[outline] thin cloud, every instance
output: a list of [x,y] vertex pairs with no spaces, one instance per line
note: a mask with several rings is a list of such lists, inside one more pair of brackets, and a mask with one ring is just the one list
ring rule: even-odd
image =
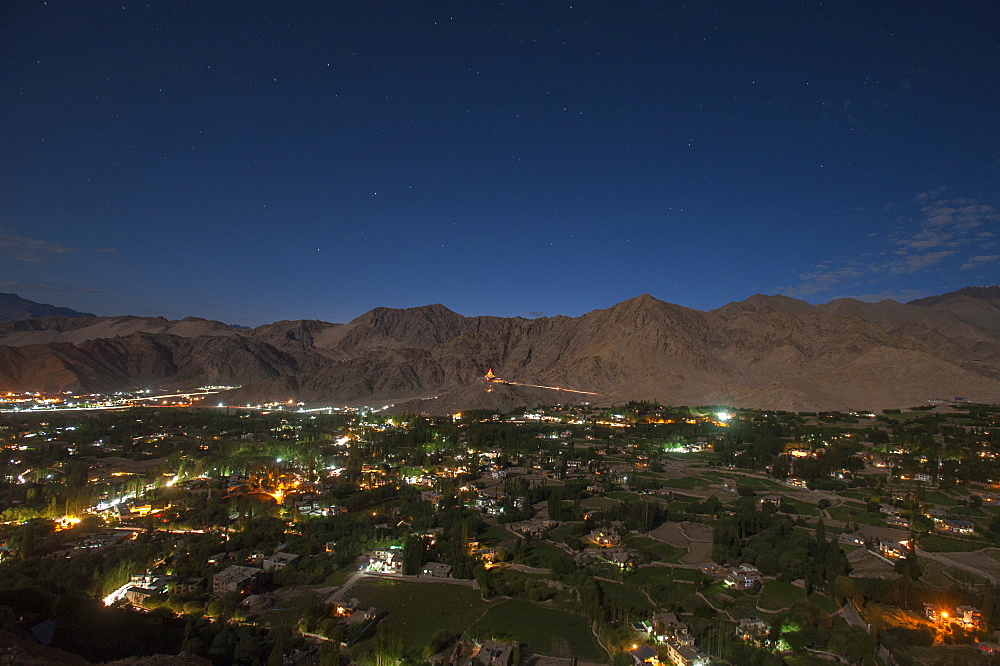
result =
[[940,198],[946,190],[946,186],[916,194],[915,201],[919,203],[930,200]]
[[[887,235],[868,234],[874,246],[882,238],[883,248],[839,263],[828,259],[817,263],[799,275],[797,284],[781,288],[781,292],[794,297],[803,297],[819,293],[831,293],[851,286],[874,285],[894,277],[917,274],[937,269],[948,259],[948,266],[969,270],[1000,261],[1000,255],[986,254],[996,246],[994,229],[1000,224],[1000,211],[995,206],[972,199],[957,198],[947,199],[940,198],[946,188],[939,188],[916,195],[917,209],[912,217],[899,217],[897,229]],[[866,295],[876,297],[888,292]]]
[[1000,260],[1000,255],[981,255],[977,256],[971,257],[961,266],[961,270],[969,270],[981,267],[982,266],[994,263]]
[[857,280],[877,271],[878,267],[871,265],[866,265],[859,261],[853,261],[844,266],[834,268],[831,261],[827,260],[816,265],[812,271],[799,275],[800,284],[787,287],[779,288],[779,292],[794,298],[802,298],[816,293],[828,291],[836,285],[846,281]]
[[106,253],[115,252],[114,248],[85,249],[72,247],[56,242],[22,236],[0,233],[0,252],[16,261],[31,263],[44,263],[61,256],[76,253],[91,252]]
[[947,250],[923,254],[911,255],[892,261],[889,267],[889,275],[895,275],[916,273],[931,267],[937,264],[945,258],[955,253],[955,251]]

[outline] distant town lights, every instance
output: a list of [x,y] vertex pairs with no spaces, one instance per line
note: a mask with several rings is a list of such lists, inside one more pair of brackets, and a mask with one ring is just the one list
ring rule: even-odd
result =
[[732,414],[728,412],[722,411],[723,412],[718,412],[716,416],[718,421],[724,422],[728,421],[732,416]]

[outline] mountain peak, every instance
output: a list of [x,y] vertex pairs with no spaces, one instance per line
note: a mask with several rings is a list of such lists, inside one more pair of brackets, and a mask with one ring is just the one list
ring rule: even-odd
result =
[[736,314],[740,312],[780,312],[801,314],[814,311],[816,307],[807,302],[779,294],[773,295],[768,295],[757,293],[741,301],[727,304],[712,311],[724,314]]
[[374,308],[349,322],[354,325],[366,326],[382,334],[407,346],[425,347],[441,343],[458,335],[466,328],[468,319],[441,304],[436,303],[428,305],[401,309],[384,307]]

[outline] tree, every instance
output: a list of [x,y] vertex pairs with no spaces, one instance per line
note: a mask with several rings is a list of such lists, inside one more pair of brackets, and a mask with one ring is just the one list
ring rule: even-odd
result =
[[425,560],[425,546],[424,539],[419,536],[410,534],[404,542],[402,558],[403,560],[403,573],[406,575],[414,575],[418,574]]
[[319,666],[340,666],[340,657],[338,644],[325,643],[320,649],[319,660],[318,662]]
[[403,654],[403,643],[401,635],[396,631],[389,629],[380,629],[375,637],[372,655],[372,666],[396,666],[402,660]]
[[562,507],[564,496],[564,491],[562,487],[557,487],[552,490],[547,502],[548,516],[550,520],[556,521],[561,520],[562,514]]

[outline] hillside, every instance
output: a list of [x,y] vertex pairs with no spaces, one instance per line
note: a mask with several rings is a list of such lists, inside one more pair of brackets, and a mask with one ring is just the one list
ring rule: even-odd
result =
[[591,399],[602,402],[649,398],[675,404],[724,404],[788,410],[871,409],[917,405],[931,398],[961,396],[984,402],[1000,402],[1000,310],[991,287],[984,296],[959,292],[909,304],[887,301],[872,304],[845,298],[818,306],[784,297],[759,295],[704,313],[643,295],[578,317],[511,318],[462,316],[439,304],[405,309],[376,308],[343,325],[311,320],[277,322],[246,331],[194,317],[180,321],[135,317],[33,320],[0,326],[0,389],[76,389],[107,390],[136,386],[186,387],[206,383],[242,386],[226,399],[235,403],[291,399],[332,404],[401,404],[431,412],[589,399],[579,394],[484,382],[481,378],[489,367],[507,382],[561,387],[600,393]]

